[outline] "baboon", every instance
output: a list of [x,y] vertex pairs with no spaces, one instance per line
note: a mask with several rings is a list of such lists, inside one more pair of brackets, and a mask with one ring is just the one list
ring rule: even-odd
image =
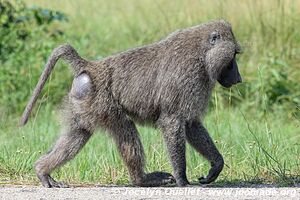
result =
[[[241,49],[235,38],[230,24],[223,20],[218,20],[173,32],[165,38],[155,43],[133,49],[113,55],[98,61],[88,61],[80,57],[74,48],[68,44],[61,45],[52,52],[38,83],[21,119],[21,126],[26,123],[35,102],[57,61],[61,58],[69,62],[73,70],[75,78],[65,104],[66,124],[62,134],[52,149],[38,160],[35,165],[36,174],[44,187],[65,187],[65,184],[56,181],[49,175],[54,169],[61,166],[74,157],[86,143],[94,131],[99,127],[106,129],[114,139],[122,158],[128,169],[133,185],[140,186],[159,186],[176,182],[177,186],[184,186],[189,184],[186,174],[186,141],[210,162],[211,168],[207,176],[199,178],[200,183],[207,184],[215,180],[223,168],[224,160],[202,123],[211,92],[217,81],[225,87],[229,87],[242,81],[235,58]],[[151,125],[161,130],[169,155],[173,170],[173,175],[166,172],[156,172],[148,173],[144,172],[145,160],[144,152],[135,123]]]

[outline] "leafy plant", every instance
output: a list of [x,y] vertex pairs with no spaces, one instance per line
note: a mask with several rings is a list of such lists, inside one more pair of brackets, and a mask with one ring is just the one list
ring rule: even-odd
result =
[[[7,111],[12,112],[19,110],[24,107],[30,92],[30,88],[34,87],[36,81],[41,73],[42,67],[35,63],[45,63],[45,60],[50,51],[63,35],[62,31],[51,26],[52,23],[56,21],[60,22],[68,20],[67,18],[63,13],[38,7],[27,7],[23,1],[15,0],[16,1],[0,0],[0,66],[0,104],[3,109]],[[56,87],[61,87],[61,83],[59,81],[55,81]]]

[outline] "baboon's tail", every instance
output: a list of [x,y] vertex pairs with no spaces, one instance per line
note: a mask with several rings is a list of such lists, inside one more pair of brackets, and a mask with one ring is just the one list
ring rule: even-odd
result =
[[82,67],[86,65],[87,61],[80,57],[76,51],[72,46],[68,44],[64,44],[54,49],[45,66],[45,68],[34,90],[30,100],[27,105],[24,111],[20,121],[20,126],[22,126],[26,124],[33,107],[36,102],[39,95],[45,84],[55,65],[57,61],[61,58],[69,62],[74,70],[75,72],[79,72]]

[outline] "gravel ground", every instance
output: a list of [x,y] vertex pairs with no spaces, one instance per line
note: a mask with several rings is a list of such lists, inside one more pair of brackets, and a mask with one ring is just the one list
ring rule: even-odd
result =
[[279,188],[269,187],[245,188],[222,188],[196,187],[187,187],[183,188],[173,187],[144,188],[132,187],[80,187],[63,189],[51,188],[49,189],[41,187],[31,186],[18,187],[14,186],[5,186],[0,188],[0,199],[9,200],[16,199],[20,200],[49,199],[58,199],[62,200],[81,199],[87,200],[94,199],[103,199],[107,200],[116,199],[160,199],[173,199],[177,200],[190,199],[232,199],[236,200],[245,199],[249,200],[254,199],[261,199],[268,200],[266,199],[285,200],[285,199],[292,200],[300,200],[300,187]]

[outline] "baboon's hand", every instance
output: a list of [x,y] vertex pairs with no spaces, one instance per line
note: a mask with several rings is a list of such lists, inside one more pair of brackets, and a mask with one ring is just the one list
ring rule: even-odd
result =
[[199,178],[199,182],[202,184],[208,184],[216,180],[218,176],[222,170],[224,165],[224,163],[223,159],[222,159],[217,162],[213,164],[212,165],[211,170],[210,168],[209,174],[205,177],[201,177]]

